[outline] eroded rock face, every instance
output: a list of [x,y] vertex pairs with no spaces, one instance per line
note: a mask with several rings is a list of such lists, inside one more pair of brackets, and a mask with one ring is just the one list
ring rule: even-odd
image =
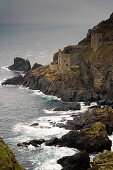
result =
[[92,167],[87,170],[112,170],[113,168],[113,152],[107,151],[108,150],[104,151],[103,153],[100,153],[94,157],[92,165]]
[[110,107],[106,107],[102,108],[97,108],[89,109],[87,112],[74,116],[73,120],[69,120],[66,125],[64,125],[65,128],[73,130],[75,129],[76,130],[82,130],[80,129],[91,127],[94,123],[99,122],[100,122],[106,126],[107,132],[108,134],[112,134],[113,128],[113,109]]
[[80,110],[81,107],[79,103],[75,102],[71,102],[73,103],[67,104],[66,106],[58,107],[60,108],[55,108],[54,111],[63,111],[76,110]]
[[110,150],[111,148],[111,142],[108,137],[107,134],[105,125],[101,124],[103,123],[97,122],[99,123],[96,123],[89,128],[84,129],[80,131],[71,131],[67,134],[58,139],[58,138],[53,139],[55,140],[48,140],[45,144],[50,146],[53,145],[66,146],[72,148],[76,148],[80,150],[85,150],[89,153],[97,152],[105,150],[105,149]]
[[76,170],[74,169],[79,170],[83,170],[81,169],[86,170],[90,167],[90,160],[89,155],[86,151],[82,151],[82,152],[77,153],[72,156],[67,156],[62,158],[57,161],[58,164],[61,164],[62,168],[63,166],[62,170]]
[[13,153],[10,149],[2,139],[0,139],[0,170],[10,170],[14,169],[15,170],[25,170],[17,161],[15,158],[14,154]]
[[30,70],[31,70],[31,66],[29,61],[27,60],[22,59],[24,58],[20,58],[16,57],[14,60],[14,64],[8,67],[10,69],[8,70],[22,71],[26,72]]

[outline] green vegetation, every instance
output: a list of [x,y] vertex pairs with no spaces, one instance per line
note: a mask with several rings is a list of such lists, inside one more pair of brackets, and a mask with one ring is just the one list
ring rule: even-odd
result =
[[2,139],[0,139],[0,170],[25,170],[17,161],[15,158],[14,154],[13,153],[10,149]]
[[98,136],[99,138],[99,136],[106,137],[107,137],[107,133],[105,125],[104,126],[101,122],[97,122],[89,128],[84,129],[83,132],[85,132],[86,135],[92,138],[93,136],[94,138]]
[[80,71],[79,70],[79,65],[74,65],[76,66],[71,66],[71,71],[76,72]]
[[104,151],[104,152],[99,154],[94,157],[92,165],[94,165],[92,167],[87,170],[113,170],[113,152],[108,151]]

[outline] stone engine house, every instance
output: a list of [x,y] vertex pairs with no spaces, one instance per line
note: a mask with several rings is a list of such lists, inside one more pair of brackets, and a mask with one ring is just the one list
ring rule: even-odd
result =
[[56,62],[52,62],[49,67],[50,67],[51,70],[56,70],[59,71],[57,70],[62,71],[70,71],[71,61],[71,55],[70,54],[66,54],[64,53],[60,50],[59,49],[58,56],[58,61]]
[[103,43],[102,34],[100,33],[92,33],[91,36],[91,49],[92,47],[94,52],[95,50],[95,52],[101,47]]

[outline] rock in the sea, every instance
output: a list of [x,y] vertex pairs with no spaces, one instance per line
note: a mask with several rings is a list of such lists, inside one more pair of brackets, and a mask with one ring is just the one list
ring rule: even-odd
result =
[[63,125],[65,126],[65,128],[73,130],[82,130],[80,129],[91,127],[94,123],[99,122],[100,122],[106,126],[107,132],[108,134],[112,134],[113,128],[113,109],[110,107],[106,107],[102,108],[97,108],[89,109],[87,112],[74,116],[73,120],[70,120],[66,123],[68,124]]
[[75,102],[71,102],[73,103],[67,104],[66,106],[58,107],[60,108],[55,108],[54,111],[62,111],[75,110],[80,110],[81,107],[79,103]]
[[29,60],[24,60],[26,59],[16,57],[15,59],[14,57],[14,64],[8,67],[9,70],[22,71],[26,72],[30,70],[31,70],[31,66]]
[[36,69],[42,66],[41,64],[35,63],[32,68],[32,70]]
[[12,151],[11,150],[1,138],[0,143],[0,170],[25,170],[17,161],[15,158],[15,157]]
[[33,140],[28,141],[30,142],[25,141],[27,142],[18,143],[17,146],[20,147],[29,147],[27,146],[31,145],[35,147],[40,147],[38,146],[45,142],[45,140],[43,139],[35,139]]
[[62,168],[63,166],[62,170],[87,170],[90,166],[90,160],[89,155],[86,151],[82,151],[80,152],[79,152],[75,154],[72,156],[67,156],[62,158],[57,161],[58,164],[61,164]]
[[75,131],[77,130],[71,131],[65,135],[58,139],[59,138],[55,138],[55,139],[54,143],[53,140],[48,140],[45,144],[50,146],[53,145],[66,146],[72,148],[76,148],[80,150],[85,150],[89,153],[97,152],[105,150],[105,149],[110,150],[111,148],[111,142],[108,137],[107,134],[105,125],[99,122],[97,122],[89,128],[84,129],[80,131]]
[[38,123],[34,123],[30,126],[38,126],[40,124]]
[[93,158],[93,160],[92,167],[87,170],[113,170],[113,152],[111,152],[106,150],[102,153],[100,153]]
[[21,75],[14,77],[10,79],[7,79],[4,83],[3,81],[2,85],[22,85],[24,80],[24,77]]

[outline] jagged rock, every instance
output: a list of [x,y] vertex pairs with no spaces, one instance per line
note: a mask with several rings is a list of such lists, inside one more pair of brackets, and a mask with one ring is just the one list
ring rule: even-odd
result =
[[18,143],[17,146],[20,147],[20,146],[23,147],[29,147],[27,146],[31,145],[35,147],[40,147],[38,146],[45,142],[45,140],[43,139],[33,139],[35,140],[31,140],[27,142],[26,140],[26,142]]
[[29,61],[27,60],[22,59],[24,58],[20,58],[16,57],[15,59],[14,57],[14,64],[8,67],[10,69],[8,70],[22,71],[26,72],[30,70],[31,70],[31,66]]
[[106,150],[102,153],[100,153],[93,158],[93,160],[92,167],[87,170],[112,170],[113,168],[113,152],[111,152]]
[[3,140],[1,138],[0,143],[0,170],[13,170],[11,169],[16,170],[25,170],[17,161],[15,158],[14,154],[13,153]]
[[10,79],[7,79],[4,83],[3,81],[2,85],[22,85],[24,80],[24,77],[21,75],[14,77]]
[[73,103],[67,104],[66,106],[58,107],[60,108],[55,108],[54,111],[62,111],[75,110],[80,110],[81,107],[79,103],[75,102],[71,102]]
[[32,68],[32,70],[36,69],[42,66],[41,64],[35,63]]
[[58,139],[59,138],[55,138],[54,143],[53,140],[48,140],[45,144],[50,146],[53,145],[66,146],[72,148],[76,148],[80,150],[85,150],[89,153],[97,152],[105,150],[105,149],[110,150],[111,148],[111,142],[108,137],[107,134],[105,125],[101,124],[103,123],[97,122],[99,123],[96,123],[89,128],[84,129],[80,131],[75,131],[77,130],[71,131],[67,134]]
[[80,129],[91,127],[94,123],[99,122],[100,122],[106,126],[107,132],[108,134],[112,134],[113,128],[113,109],[110,107],[98,108],[99,106],[97,108],[93,108],[88,110],[87,112],[79,114],[80,115],[75,115],[73,119],[74,120],[71,120],[67,121],[67,122],[63,127],[67,128],[65,129],[78,130],[82,130]]
[[57,161],[58,164],[61,164],[62,168],[63,166],[62,170],[76,170],[74,169],[79,170],[87,170],[90,166],[90,160],[89,155],[86,151],[82,151],[82,152],[77,153],[72,156],[67,156],[62,158]]

